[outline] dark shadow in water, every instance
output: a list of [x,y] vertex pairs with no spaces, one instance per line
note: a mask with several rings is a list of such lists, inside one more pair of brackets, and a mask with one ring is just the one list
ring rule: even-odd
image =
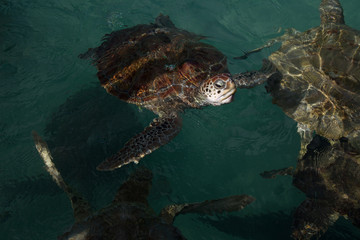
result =
[[44,174],[35,177],[31,177],[24,179],[19,179],[7,181],[0,184],[0,191],[1,195],[0,202],[0,224],[4,223],[12,217],[13,213],[18,211],[16,208],[17,200],[28,199],[30,198],[32,200],[39,196],[52,196],[63,193],[54,183],[52,179]]
[[5,222],[11,217],[12,213],[11,211],[7,210],[5,211],[0,213],[0,223],[4,223]]
[[137,121],[133,106],[110,95],[100,86],[85,89],[80,91],[71,97],[63,104],[59,108],[52,116],[50,121],[47,125],[45,131],[46,140],[52,152],[54,161],[57,167],[67,182],[86,194],[92,194],[93,187],[98,184],[103,185],[107,183],[114,186],[118,186],[130,173],[133,167],[122,168],[112,172],[100,172],[96,170],[96,166],[107,158],[121,149],[125,142],[137,133],[143,130],[143,126]]
[[61,194],[62,191],[55,185],[51,178],[49,178],[44,174],[36,177],[19,180],[11,180],[4,183],[0,185],[0,192],[3,193],[0,199],[0,211],[4,211],[4,209],[10,208],[12,203],[17,199],[21,199],[30,194],[33,195],[47,195],[52,196],[57,194]]
[[[293,219],[292,215],[286,214],[282,212],[273,212],[265,214],[252,216],[239,217],[235,216],[231,216],[215,220],[207,217],[199,218],[203,223],[208,224],[227,234],[244,239],[259,240],[291,240],[291,232]],[[334,226],[330,227],[326,234],[325,234],[319,239],[324,240],[353,240],[360,239],[360,235],[353,231],[352,226],[349,227],[345,219],[340,219]]]
[[290,239],[292,218],[291,216],[281,212],[267,213],[269,214],[250,216],[241,217],[235,216],[231,216],[220,219],[201,218],[201,221],[214,227],[221,231],[233,236],[245,239],[260,240],[279,239],[283,240]]
[[[95,194],[93,189],[96,185],[100,185],[102,190],[107,188],[115,190],[129,175],[133,170],[134,166],[131,166],[111,172],[99,172],[95,169],[97,165],[111,155],[119,150],[128,139],[144,128],[138,122],[132,106],[110,95],[100,86],[97,86],[82,90],[72,96],[63,104],[59,108],[52,116],[45,130],[46,139],[48,143],[53,156],[53,160],[67,182],[68,182],[82,192],[90,199],[92,194]],[[16,209],[12,209],[12,205],[17,199],[30,198],[37,196],[51,196],[63,193],[46,173],[38,176],[24,179],[11,180],[4,183],[0,183],[0,192],[4,193],[0,199],[0,222],[5,221],[11,217],[11,213],[9,209],[16,211]]]

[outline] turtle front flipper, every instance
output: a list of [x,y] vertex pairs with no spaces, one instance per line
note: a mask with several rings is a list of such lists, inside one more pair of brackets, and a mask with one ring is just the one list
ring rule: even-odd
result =
[[237,88],[252,88],[263,83],[267,81],[268,77],[268,75],[261,72],[253,71],[249,72],[246,72],[234,75],[233,79],[235,83]]
[[178,134],[181,129],[182,124],[181,119],[177,116],[170,116],[166,117],[161,117],[153,120],[153,122],[140,133],[135,136],[129,140],[121,150],[116,154],[107,159],[99,165],[98,164],[97,170],[104,171],[108,171],[113,170],[121,167],[132,162],[138,163],[138,161],[146,155],[149,154],[161,146],[167,144],[171,140]]
[[262,68],[258,71],[253,71],[236,74],[233,75],[233,80],[235,83],[237,88],[252,88],[258,85],[260,85],[267,81],[270,77],[281,77],[279,73],[276,70],[274,66],[269,60],[265,59],[264,58]]
[[302,240],[308,240],[315,236],[320,237],[327,230],[329,226],[333,225],[339,217],[339,213],[338,213],[330,206],[328,202],[323,200],[307,199],[297,208],[294,214],[294,220],[292,236],[293,239]]
[[293,28],[288,28],[290,29],[286,29],[284,35],[271,39],[266,43],[262,46],[257,48],[250,51],[244,51],[244,53],[242,56],[234,57],[233,59],[243,60],[248,58],[251,55],[255,53],[261,52],[263,49],[272,47],[275,44],[279,42],[282,42],[286,40],[289,40],[296,37],[300,32],[297,30]]
[[52,157],[49,149],[46,143],[37,133],[38,132],[33,131],[32,133],[35,144],[37,150],[44,162],[47,172],[51,175],[53,179],[60,188],[66,193],[69,198],[71,202],[74,213],[74,217],[77,222],[85,219],[91,215],[91,208],[88,202],[83,199],[79,194],[66,184],[56,167],[52,160]]
[[174,218],[180,214],[192,213],[212,215],[213,214],[220,214],[224,212],[228,212],[239,211],[255,200],[252,196],[246,195],[235,195],[220,199],[212,200],[207,200],[203,202],[197,203],[193,203],[177,204],[169,205],[162,209],[160,216],[164,221],[170,224],[174,221]]

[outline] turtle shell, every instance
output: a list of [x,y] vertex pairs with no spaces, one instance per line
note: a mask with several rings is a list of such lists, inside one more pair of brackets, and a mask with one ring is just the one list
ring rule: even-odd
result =
[[274,103],[278,104],[284,111],[288,115],[296,121],[305,125],[316,133],[329,139],[338,139],[360,129],[360,49],[360,32],[345,25],[341,18],[336,22],[326,21],[322,14],[322,22],[320,26],[286,39],[278,50],[269,56],[270,61],[282,75],[281,80],[273,78],[269,83],[269,89],[272,94]]
[[168,101],[173,98],[186,96],[191,97],[204,80],[213,75],[220,73],[228,72],[225,56],[213,46],[198,41],[204,37],[202,37],[177,28],[173,25],[169,18],[161,15],[156,20],[156,24],[140,25],[114,32],[105,36],[104,41],[99,47],[90,50],[79,57],[92,57],[98,70],[98,77],[103,87],[111,94],[125,101],[141,105],[142,104],[154,101]]

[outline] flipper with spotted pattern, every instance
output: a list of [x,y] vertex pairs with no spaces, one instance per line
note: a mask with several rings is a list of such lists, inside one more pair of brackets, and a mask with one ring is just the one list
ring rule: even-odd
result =
[[116,169],[121,167],[132,162],[138,163],[138,161],[146,155],[149,154],[161,146],[166,144],[178,134],[181,129],[182,124],[181,119],[177,116],[170,117],[164,117],[155,119],[149,126],[144,129],[144,131],[131,138],[119,152],[107,159],[99,165],[98,164],[97,170],[104,171],[108,171]]

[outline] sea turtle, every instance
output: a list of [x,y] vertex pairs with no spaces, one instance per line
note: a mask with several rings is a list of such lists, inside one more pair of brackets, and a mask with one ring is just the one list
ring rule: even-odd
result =
[[58,239],[79,240],[102,239],[112,240],[123,239],[133,240],[146,239],[162,240],[181,239],[185,239],[178,229],[172,225],[174,218],[180,214],[192,213],[205,214],[219,214],[226,212],[239,211],[256,199],[247,195],[235,195],[215,200],[211,200],[198,203],[173,204],[167,206],[162,209],[159,215],[156,215],[147,202],[147,196],[150,190],[152,178],[152,171],[142,168],[138,169],[129,179],[122,184],[111,204],[95,213],[92,213],[89,203],[75,191],[65,183],[60,173],[52,161],[52,157],[47,145],[36,132],[32,132],[36,148],[44,162],[46,169],[58,186],[65,191],[71,202],[74,212],[76,222],[69,231],[58,237]]
[[[342,6],[338,0],[322,0],[320,6],[321,23],[319,27],[312,28],[302,33],[291,29],[283,36],[273,40],[264,46],[247,53],[241,58],[245,58],[250,54],[256,52],[278,41],[282,42],[281,48],[271,54],[264,62],[267,71],[267,75],[274,73],[269,77],[267,88],[273,98],[273,102],[281,107],[284,112],[298,123],[298,130],[301,136],[301,147],[298,163],[293,176],[293,184],[306,193],[308,199],[302,203],[295,213],[293,239],[309,239],[315,235],[319,235],[335,222],[339,215],[347,216],[355,226],[360,227],[360,196],[359,192],[360,136],[359,132],[360,124],[360,64],[360,32],[345,25]],[[285,168],[278,171],[263,172],[262,177],[273,178],[276,174],[285,175],[291,175],[293,168]]]
[[293,185],[298,188],[306,194],[307,198],[296,210],[294,214],[293,231],[292,238],[301,240],[310,239],[314,236],[320,237],[341,215],[351,220],[354,226],[360,228],[360,153],[344,138],[331,143],[325,138],[316,134],[311,142],[307,147],[307,150],[303,157],[299,159],[295,170],[291,167],[283,169],[268,171],[261,174],[264,178],[273,178],[277,175],[293,175]]
[[304,153],[307,144],[311,141],[312,131],[328,139],[338,139],[342,137],[348,137],[356,146],[360,146],[360,141],[357,133],[360,127],[360,32],[345,25],[342,6],[338,0],[321,0],[320,11],[321,22],[320,26],[301,32],[291,29],[283,36],[272,40],[262,47],[246,53],[242,58],[246,58],[249,54],[260,51],[262,48],[271,46],[275,42],[282,41],[281,48],[272,53],[265,62],[266,69],[276,74],[269,78],[267,88],[273,98],[273,102],[281,107],[286,114],[298,122],[299,131],[302,135]]
[[237,87],[249,88],[260,83],[256,77],[251,78],[241,74],[232,79],[227,67],[227,58],[213,46],[199,41],[204,37],[176,28],[168,16],[160,15],[156,19],[154,24],[142,24],[105,35],[103,43],[98,47],[90,49],[78,57],[83,58],[92,58],[98,70],[97,75],[102,85],[107,92],[127,102],[149,109],[159,116],[142,132],[130,139],[120,151],[100,164],[96,169],[101,170],[113,170],[131,162],[137,163],[141,158],[168,142],[177,135],[181,128],[181,122],[180,113],[186,108],[198,108],[208,105],[219,105],[231,102]]

